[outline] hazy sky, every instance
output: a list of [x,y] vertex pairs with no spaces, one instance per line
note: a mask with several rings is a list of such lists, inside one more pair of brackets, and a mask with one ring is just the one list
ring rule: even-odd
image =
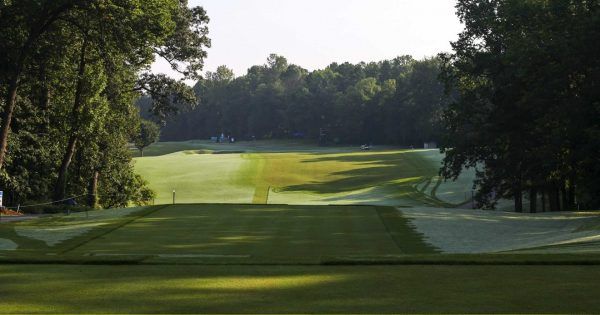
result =
[[[376,61],[393,58],[399,55],[409,54],[416,58],[435,55],[439,52],[451,50],[449,41],[455,40],[462,27],[455,15],[455,0],[189,0],[191,6],[201,5],[205,8],[211,20],[209,26],[212,47],[208,51],[208,57],[205,62],[205,70],[214,71],[218,65],[226,65],[242,76],[251,65],[264,64],[269,53],[276,53],[285,56],[290,62],[311,70],[323,68],[332,62],[345,62]],[[155,63],[152,71],[173,74],[168,66],[162,63]]]

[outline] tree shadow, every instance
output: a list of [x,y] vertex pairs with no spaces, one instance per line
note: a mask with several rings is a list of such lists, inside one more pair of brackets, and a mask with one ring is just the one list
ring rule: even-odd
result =
[[431,266],[203,266],[151,265],[135,266],[79,265],[0,265],[0,281],[3,290],[0,312],[13,313],[515,313],[525,311],[533,313],[563,312],[568,313],[598,312],[596,280],[600,275],[600,269],[593,266],[520,266]]
[[[317,194],[328,194],[346,192],[385,185],[396,188],[401,191],[414,190],[414,185],[423,180],[424,177],[436,175],[438,170],[434,164],[420,156],[418,152],[408,151],[401,152],[334,155],[315,157],[311,156],[301,160],[302,164],[329,162],[344,164],[352,169],[333,172],[327,175],[333,179],[318,181],[314,181],[305,184],[291,185],[278,188],[282,192],[305,192]],[[311,166],[300,166],[306,168],[309,173]]]

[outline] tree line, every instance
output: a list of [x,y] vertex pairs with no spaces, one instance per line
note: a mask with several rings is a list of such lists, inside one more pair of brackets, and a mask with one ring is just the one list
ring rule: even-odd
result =
[[[430,141],[440,142],[446,156],[440,172],[445,179],[454,179],[467,167],[477,168],[476,200],[482,207],[493,207],[500,198],[514,198],[516,211],[523,211],[523,201],[529,201],[530,211],[600,207],[600,46],[600,1],[457,0],[457,14],[466,28],[452,44],[453,52],[417,61],[409,56],[369,63],[333,63],[324,69],[309,71],[276,54],[268,57],[266,64],[251,67],[245,75],[237,77],[224,65],[200,78],[209,43],[206,12],[200,7],[189,8],[186,0],[1,0],[0,9],[0,185],[9,204],[35,200],[60,200],[73,195],[86,196],[88,205],[109,207],[148,202],[153,194],[133,171],[128,142],[142,149],[157,132],[153,124],[140,122],[136,101],[140,103],[142,115],[162,125],[162,140],[202,139],[223,133],[241,139],[306,138],[322,144],[393,144],[416,147]],[[147,71],[156,57],[165,59],[183,78],[199,80],[192,89],[181,81]]]
[[[173,140],[204,139],[223,134],[232,136],[238,139],[275,139],[306,138],[324,144],[390,144],[422,146],[423,142],[436,141],[440,138],[440,117],[446,101],[443,84],[438,79],[441,63],[438,57],[416,60],[409,56],[403,56],[390,60],[366,63],[333,63],[321,70],[309,71],[297,65],[290,64],[284,56],[273,54],[267,58],[267,64],[252,66],[244,76],[235,77],[231,69],[221,66],[213,72],[209,72],[194,87],[199,100],[196,108],[167,120],[161,131],[161,140]],[[148,101],[141,100],[142,113],[147,113]]]
[[134,173],[127,143],[139,130],[139,112],[134,102],[143,94],[152,100],[151,111],[161,120],[175,113],[182,107],[194,105],[196,100],[193,90],[182,82],[148,72],[149,67],[156,57],[165,59],[187,79],[198,78],[206,55],[205,48],[209,46],[206,12],[200,7],[189,8],[185,0],[17,0],[0,0],[0,186],[5,192],[5,202],[13,205],[24,202],[60,200],[77,194],[90,206],[117,207],[131,203],[147,203],[153,196],[143,179]]
[[446,153],[442,173],[447,179],[455,178],[466,167],[475,167],[477,171],[478,202],[483,206],[492,207],[499,198],[513,198],[515,211],[523,211],[524,198],[529,201],[530,211],[548,210],[552,211],[600,207],[600,44],[600,1],[573,1],[551,0],[541,1],[495,0],[478,1],[460,0],[457,5],[458,16],[466,28],[452,44],[454,53],[441,55],[443,62],[442,78],[458,95],[444,112],[444,142],[442,151]]

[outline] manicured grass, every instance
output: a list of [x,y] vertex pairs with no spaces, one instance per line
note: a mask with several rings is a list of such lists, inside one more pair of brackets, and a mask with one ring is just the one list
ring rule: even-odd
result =
[[[93,211],[86,217],[82,214],[0,225],[0,239],[14,240],[20,248],[0,251],[0,313],[373,313],[516,313],[552,313],[599,312],[600,308],[595,298],[599,293],[596,279],[600,276],[600,256],[591,254],[499,254],[453,255],[437,254],[396,208],[381,206],[319,206],[202,204],[145,207],[121,216],[113,212]],[[39,229],[61,242],[50,242],[34,233],[17,234],[15,228]],[[79,233],[72,232],[85,227],[89,229]]]
[[[322,148],[283,142],[270,142],[230,144],[214,144],[203,142],[184,142],[180,143],[158,143],[147,150],[166,153],[179,149],[184,151],[151,157],[136,158],[136,169],[157,193],[156,204],[172,203],[172,191],[176,190],[176,201],[186,203],[204,202],[209,203],[231,203],[344,204],[413,205],[448,206],[464,202],[466,182],[472,182],[472,173],[456,182],[440,183],[436,178],[441,156],[436,150],[409,150],[389,149],[381,151],[360,152],[355,148]],[[436,186],[436,190],[419,189],[422,183],[433,181],[431,187]],[[435,197],[438,192],[443,198]]]
[[0,313],[599,313],[600,307],[597,298],[599,291],[596,279],[600,278],[600,266],[197,266],[166,266],[162,265],[128,266],[24,265],[0,265]]
[[[287,261],[297,263],[319,261],[321,256],[378,255],[399,254],[403,253],[390,236],[378,215],[374,207],[346,207],[264,206],[215,205],[208,206],[179,205],[167,207],[134,221],[126,226],[83,245],[69,253],[104,255],[116,254],[167,255],[197,255],[238,260],[249,260],[265,262]],[[420,239],[407,241],[421,243]],[[396,217],[400,215],[396,210]]]
[[[405,213],[383,205],[446,206],[461,202],[471,179],[466,178],[454,184],[438,181],[437,169],[442,155],[434,151],[389,149],[380,151],[360,152],[352,148],[317,148],[295,143],[258,142],[251,144],[220,145],[193,141],[182,143],[163,143],[146,152],[156,156],[136,158],[136,168],[159,194],[157,203],[171,204],[171,190],[176,189],[177,202],[219,202],[228,204],[185,204],[152,206],[121,213],[117,210],[45,218],[26,222],[0,224],[0,269],[0,313],[440,313],[599,313],[597,279],[600,275],[600,256],[596,254],[597,242],[588,244],[577,254],[569,254],[571,245],[556,247],[554,252],[544,247],[504,254],[442,254],[427,242],[443,244],[474,239],[457,236],[474,233],[477,221],[498,226],[516,219],[487,215],[483,212],[455,214],[456,209],[438,209],[449,213],[426,212],[436,208],[402,208]],[[572,227],[593,234],[597,229],[597,221],[586,218]],[[451,229],[452,240],[445,239],[439,229],[463,222],[462,229]],[[330,206],[317,204],[373,204],[378,206],[354,205]],[[505,237],[502,229],[489,239]],[[528,224],[521,233],[531,232]]]
[[[155,143],[148,147],[144,149],[144,157],[158,156],[178,152],[188,150],[206,150],[206,152],[210,152],[199,142],[193,141],[182,141],[180,142],[161,142]],[[140,157],[141,155],[140,151],[133,147],[131,147],[131,154],[135,157]]]
[[[316,150],[322,152],[350,152],[357,151],[357,147],[346,146],[318,147],[314,146],[314,141],[294,140],[269,140],[247,141],[242,141],[234,143],[217,143],[207,140],[187,140],[189,141],[166,142],[157,142],[144,149],[144,157],[158,156],[183,151],[195,151],[203,153],[214,153],[239,152],[243,151],[254,152],[310,152]],[[140,151],[131,146],[131,154],[135,157],[141,157]],[[389,148],[384,146],[380,148]]]
[[[14,241],[20,247],[15,251],[7,251],[10,256],[17,257],[23,252],[29,253],[29,257],[50,254],[77,259],[81,257],[144,257],[146,262],[167,262],[176,263],[181,261],[203,263],[307,263],[316,264],[321,263],[324,257],[374,257],[421,253],[435,253],[434,249],[423,242],[422,237],[411,228],[399,211],[389,207],[355,206],[317,206],[206,204],[202,205],[178,205],[149,207],[122,217],[106,217],[104,222],[92,219],[86,222],[84,218],[73,219],[66,217],[1,225],[0,238]],[[14,233],[24,228],[45,232],[22,234]],[[91,228],[76,234],[69,230],[80,226]],[[54,228],[54,233],[46,231]]]
[[181,203],[206,202],[219,203],[251,203],[254,195],[259,165],[254,161],[245,159],[239,154],[199,154],[187,151],[154,157],[147,157],[136,159],[135,164],[136,170],[149,182],[151,187],[158,195],[155,201],[156,204],[172,204],[172,191],[176,190],[176,202]]

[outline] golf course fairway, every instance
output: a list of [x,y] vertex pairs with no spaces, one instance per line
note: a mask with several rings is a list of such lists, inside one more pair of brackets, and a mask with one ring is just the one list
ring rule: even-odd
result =
[[471,169],[457,181],[444,182],[437,175],[442,157],[437,150],[409,150],[389,148],[370,151],[360,151],[356,148],[323,148],[301,145],[294,146],[288,143],[273,143],[218,144],[198,142],[159,143],[156,148],[150,147],[143,158],[136,158],[135,165],[137,172],[150,182],[150,187],[158,193],[154,204],[172,203],[174,189],[177,203],[216,203],[337,204],[414,205],[450,206],[466,202],[470,199],[474,173]]
[[46,216],[32,220],[0,223],[0,313],[505,313],[600,313],[600,304],[596,303],[600,270],[600,217],[592,212],[531,214],[469,209],[468,204],[474,174],[471,170],[454,182],[443,182],[436,173],[443,156],[437,150],[410,150],[386,147],[364,152],[351,147],[319,148],[286,142],[259,142],[225,145],[211,144],[203,140],[178,143],[157,143],[136,159],[135,167],[157,193],[154,205]]

